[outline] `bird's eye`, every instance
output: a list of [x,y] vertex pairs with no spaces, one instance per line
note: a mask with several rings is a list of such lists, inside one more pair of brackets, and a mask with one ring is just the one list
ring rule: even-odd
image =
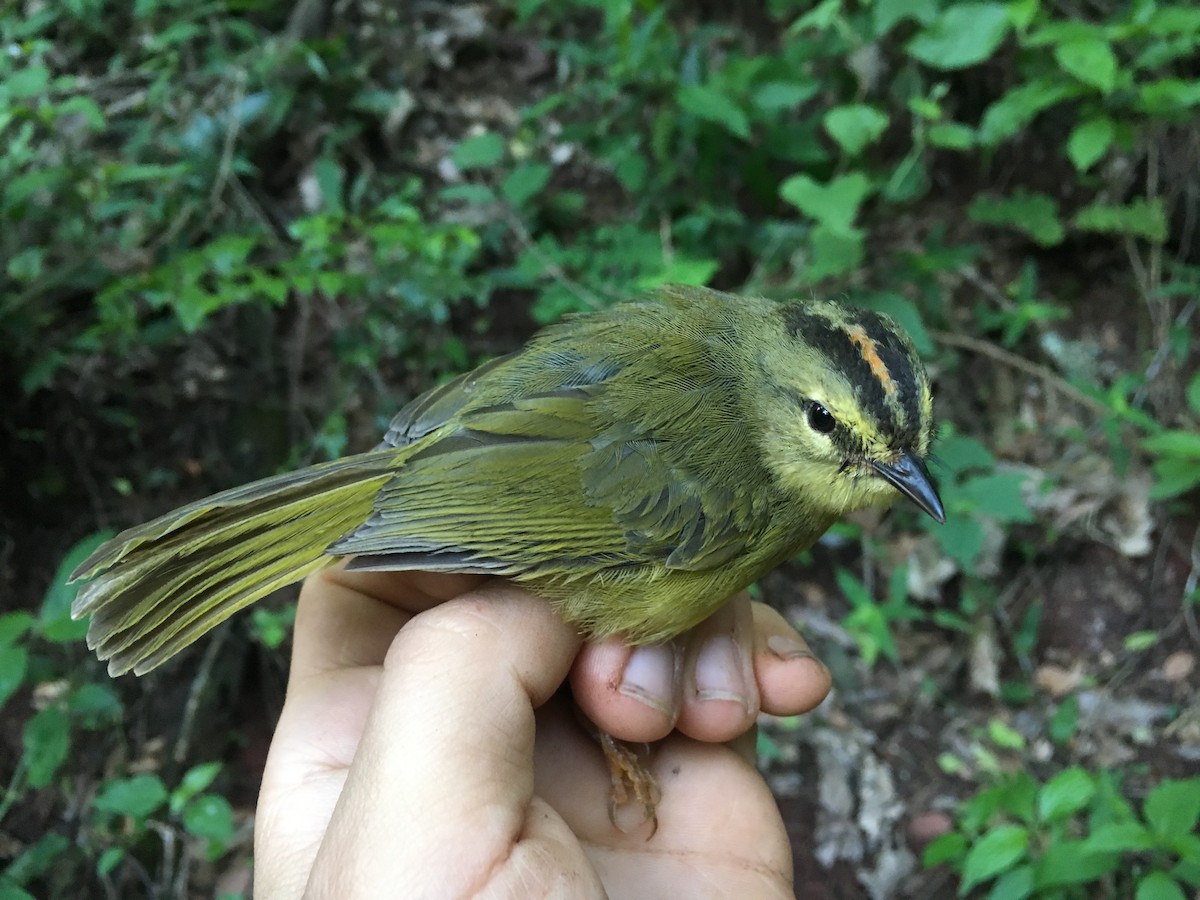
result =
[[808,423],[814,430],[822,434],[829,434],[834,431],[837,423],[833,415],[823,406],[818,403],[813,403],[808,412]]

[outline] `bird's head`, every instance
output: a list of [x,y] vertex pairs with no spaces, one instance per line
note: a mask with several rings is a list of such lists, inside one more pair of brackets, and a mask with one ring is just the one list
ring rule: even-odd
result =
[[941,501],[924,465],[935,430],[930,382],[910,338],[890,316],[824,301],[795,302],[777,306],[758,349],[765,383],[759,413],[764,460],[782,488],[801,497],[806,505],[835,516],[864,507],[887,503],[902,494],[940,523],[945,517]]

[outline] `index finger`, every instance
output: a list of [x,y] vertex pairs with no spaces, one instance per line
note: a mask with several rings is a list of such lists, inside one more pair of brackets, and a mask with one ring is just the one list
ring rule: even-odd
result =
[[346,896],[347,884],[372,885],[361,896],[404,895],[472,896],[501,886],[540,884],[571,876],[595,887],[589,864],[561,819],[533,797],[534,712],[563,681],[580,639],[538,598],[499,583],[457,598],[452,604],[424,615],[399,632],[388,653],[365,729],[307,884],[311,896]]
[[413,616],[474,588],[483,580],[484,576],[405,571],[399,572],[359,572],[346,570],[344,561],[309,576],[301,589],[294,629],[291,679],[327,673],[334,670],[381,664],[394,636]]

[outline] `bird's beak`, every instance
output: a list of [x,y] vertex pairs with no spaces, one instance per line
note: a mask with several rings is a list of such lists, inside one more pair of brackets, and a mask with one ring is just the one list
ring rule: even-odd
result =
[[909,451],[905,451],[893,462],[872,461],[871,465],[879,474],[926,513],[939,523],[945,523],[945,514],[943,506],[923,460]]

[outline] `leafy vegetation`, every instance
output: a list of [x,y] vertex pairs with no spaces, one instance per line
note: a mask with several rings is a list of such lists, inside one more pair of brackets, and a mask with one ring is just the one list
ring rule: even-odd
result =
[[962,874],[961,893],[988,884],[991,897],[1066,897],[1102,894],[1140,898],[1184,898],[1200,879],[1200,837],[1195,832],[1200,820],[1200,779],[1162,781],[1147,795],[1140,816],[1122,795],[1119,782],[1108,772],[1092,773],[1076,766],[1062,770],[1043,785],[1021,772],[969,798],[961,807],[958,828],[937,838],[924,852],[927,866],[949,862]]
[[[100,535],[223,485],[370,444],[386,416],[422,385],[512,347],[536,325],[671,281],[770,295],[838,295],[894,315],[910,330],[936,377],[944,429],[935,454],[950,526],[942,529],[903,510],[840,527],[810,556],[834,578],[799,574],[831,624],[809,634],[836,674],[842,717],[870,718],[853,685],[918,675],[929,750],[947,781],[932,792],[959,805],[924,860],[956,874],[955,892],[1001,897],[1181,896],[1200,887],[1196,780],[1179,780],[1200,637],[1195,491],[1200,484],[1200,377],[1194,336],[1200,279],[1196,240],[1200,11],[1183,2],[1096,3],[779,0],[735,12],[640,0],[405,5],[74,0],[0,9],[0,261],[0,341],[7,351],[4,479],[6,552],[0,556],[0,688],[11,764],[0,817],[9,863],[0,896],[72,896],[86,883],[120,896],[209,894],[248,862],[247,812],[235,761],[256,740],[243,720],[193,743],[179,713],[256,684],[275,705],[288,612],[266,606],[226,633],[225,659],[150,676],[157,689],[109,680],[84,650],[64,576]],[[1123,734],[1114,773],[1074,713],[1076,702],[1121,694],[1161,706],[1153,734]],[[992,721],[966,761],[941,748],[980,714]],[[1102,594],[1095,571],[1120,572],[1132,600]],[[931,896],[939,871],[911,874],[908,896]],[[1041,723],[1053,738],[1043,746],[1015,721]],[[769,742],[777,747],[804,739],[793,723]],[[153,702],[165,690],[179,703],[169,712]]]

